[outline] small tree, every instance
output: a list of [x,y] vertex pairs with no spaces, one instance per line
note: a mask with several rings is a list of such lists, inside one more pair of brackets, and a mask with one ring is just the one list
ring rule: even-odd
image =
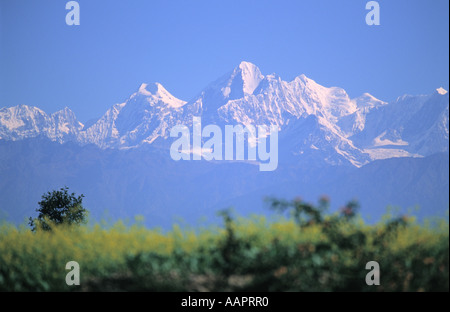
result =
[[69,225],[82,223],[86,221],[87,214],[87,210],[84,209],[82,205],[83,194],[77,197],[76,198],[75,193],[69,194],[68,187],[64,187],[57,191],[48,192],[43,195],[41,201],[37,204],[41,207],[35,210],[39,213],[38,217],[34,219],[30,216],[29,220],[29,224],[32,228],[32,231],[36,231],[38,225],[42,230],[51,230],[50,224],[67,224]]

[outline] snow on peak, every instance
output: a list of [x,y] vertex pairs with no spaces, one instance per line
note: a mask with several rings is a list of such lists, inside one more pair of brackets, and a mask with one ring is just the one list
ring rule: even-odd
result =
[[293,80],[296,81],[300,81],[304,83],[304,84],[311,83],[309,82],[315,83],[315,81],[309,78],[304,74],[302,74],[298,76]]
[[143,83],[139,88],[139,93],[143,95],[151,97],[156,100],[161,101],[167,104],[172,107],[180,107],[187,103],[175,97],[160,84],[161,83],[156,82],[156,83],[149,84]]
[[388,104],[388,103],[378,99],[372,95],[366,92],[367,93],[363,93],[360,97],[353,99],[353,100],[359,108],[365,108],[365,107],[369,108]]
[[260,83],[264,78],[257,66],[249,62],[242,61],[232,72],[224,76],[218,80],[213,84],[213,88],[219,90],[222,95],[224,99],[237,99],[247,95],[253,94],[253,93]]
[[157,95],[161,92],[167,91],[165,89],[160,83],[157,82],[149,84],[143,82],[139,88],[139,93],[149,96],[152,95]]
[[65,108],[58,111],[52,114],[52,116],[59,116],[66,115],[64,116],[73,115],[74,117],[74,114],[72,110],[66,106]]
[[369,93],[366,92],[362,94],[362,97],[370,99],[374,100],[373,99],[377,100],[374,96]]
[[36,107],[24,105],[17,106],[3,109],[0,110],[0,137],[11,140],[15,140],[27,138],[31,138],[42,135],[47,137],[53,141],[61,142],[75,138],[83,127],[81,123],[77,121],[74,113],[67,107],[50,115],[47,114],[42,110]]
[[238,65],[238,69],[239,68],[244,71],[256,71],[260,72],[259,68],[254,64],[250,62],[244,61],[243,61]]
[[448,92],[448,91],[441,87],[439,88],[437,88],[436,91],[438,94],[443,95],[447,94]]
[[302,74],[298,76],[292,81],[295,83],[299,83],[303,86],[309,89],[329,89],[331,88],[327,88],[317,83],[317,82],[303,74]]
[[21,118],[25,116],[27,116],[31,118],[35,118],[35,116],[39,116],[39,115],[43,116],[47,114],[46,113],[38,107],[30,106],[24,104],[20,104],[14,107],[7,108],[10,112],[10,113],[19,118]]
[[242,78],[243,84],[243,89],[244,93],[248,94],[252,94],[259,84],[264,78],[264,77],[261,72],[257,66],[249,62],[242,61],[239,65],[237,69],[239,69]]

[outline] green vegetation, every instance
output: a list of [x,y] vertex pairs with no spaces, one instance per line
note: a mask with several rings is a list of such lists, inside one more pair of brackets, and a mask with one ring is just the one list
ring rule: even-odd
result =
[[[286,201],[270,200],[271,207],[281,213],[289,212],[288,217],[281,215],[270,220],[264,217],[235,218],[229,210],[221,211],[225,227],[212,227],[195,231],[174,226],[167,234],[160,230],[145,228],[140,221],[127,226],[121,221],[112,226],[100,225],[69,226],[68,224],[52,225],[52,232],[37,228],[34,233],[25,226],[19,227],[7,224],[0,226],[0,291],[132,291],[137,290],[160,291],[449,291],[449,225],[447,220],[437,220],[420,225],[411,217],[387,217],[379,223],[370,225],[364,223],[357,215],[357,204],[351,203],[336,214],[325,214],[328,203],[327,198],[322,198],[317,206],[308,204],[300,200]],[[368,261],[376,261],[380,264],[381,286],[366,286],[365,278],[368,271],[365,267]],[[65,282],[67,271],[64,264],[73,260],[80,264],[80,286],[67,286]]]
[[64,224],[71,225],[81,224],[86,222],[87,211],[83,208],[82,201],[84,195],[82,194],[76,198],[75,193],[69,194],[67,186],[57,191],[48,192],[42,196],[42,200],[38,202],[39,208],[35,210],[39,213],[38,217],[34,219],[30,216],[29,220],[29,224],[32,228],[32,231],[36,231],[38,227],[45,231],[49,231],[52,229],[51,224],[58,225]]

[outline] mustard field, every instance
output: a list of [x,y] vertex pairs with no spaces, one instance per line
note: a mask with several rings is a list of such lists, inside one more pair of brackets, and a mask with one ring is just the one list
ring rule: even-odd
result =
[[[28,226],[16,226],[5,223],[0,226],[0,291],[262,291],[449,291],[449,231],[448,220],[441,219],[418,224],[413,218],[403,217],[396,218],[388,217],[376,224],[366,224],[359,218],[345,218],[336,214],[323,217],[319,222],[311,222],[307,225],[301,225],[293,219],[281,217],[269,219],[264,217],[234,218],[226,212],[223,226],[212,226],[199,229],[182,228],[175,226],[169,231],[145,228],[140,219],[129,225],[119,222],[112,225],[102,224],[75,226],[56,226],[50,231],[39,230],[33,233]],[[80,285],[67,285],[66,276],[69,272],[65,264],[75,260],[79,265]],[[379,263],[379,285],[368,285],[365,280],[369,271],[365,266],[370,260]]]

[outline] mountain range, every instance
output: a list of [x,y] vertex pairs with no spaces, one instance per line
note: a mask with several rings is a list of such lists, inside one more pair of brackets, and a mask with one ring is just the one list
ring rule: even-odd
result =
[[[389,103],[378,99],[368,93],[352,99],[343,88],[325,87],[302,74],[288,83],[275,74],[263,75],[256,65],[242,61],[237,67],[207,86],[192,99],[187,101],[176,98],[159,83],[143,84],[123,103],[115,104],[96,121],[82,124],[68,107],[50,115],[36,107],[23,105],[0,108],[0,137],[1,161],[0,208],[15,221],[30,212],[38,192],[59,183],[76,185],[84,193],[92,191],[92,206],[109,206],[113,216],[127,216],[131,213],[166,219],[168,213],[186,216],[186,205],[197,206],[198,213],[189,213],[189,217],[199,216],[221,206],[230,205],[241,207],[247,212],[257,211],[252,208],[265,195],[288,196],[300,195],[310,197],[327,192],[342,201],[344,196],[359,198],[372,214],[377,216],[390,204],[405,206],[419,205],[426,211],[441,212],[448,209],[449,98],[447,90],[440,88],[427,95],[404,95]],[[251,163],[223,162],[175,162],[169,158],[170,129],[177,124],[192,126],[193,116],[202,117],[202,124],[231,125],[277,125],[279,130],[279,150],[280,168],[270,175],[257,172]],[[174,191],[177,190],[182,203],[173,202]],[[84,190],[82,179],[95,184]],[[211,182],[204,186],[201,175],[207,175]],[[195,180],[199,186],[195,188],[185,182]],[[136,209],[127,207],[127,198],[131,201]],[[56,155],[61,155],[60,160],[49,162]],[[394,191],[401,180],[402,191]],[[117,170],[112,176],[107,174],[108,170]],[[30,196],[19,195],[31,190]],[[140,181],[135,189],[134,178]],[[376,194],[382,187],[384,194]],[[126,185],[120,182],[134,180]],[[200,195],[204,200],[192,198]],[[193,189],[184,191],[181,186]],[[111,199],[122,193],[121,198]],[[116,179],[116,185],[108,184]],[[447,190],[440,189],[447,184]]]

